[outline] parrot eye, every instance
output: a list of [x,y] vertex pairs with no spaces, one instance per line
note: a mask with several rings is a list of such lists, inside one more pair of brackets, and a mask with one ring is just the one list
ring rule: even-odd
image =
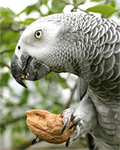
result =
[[40,39],[42,35],[42,30],[37,30],[34,34],[34,35],[36,39]]

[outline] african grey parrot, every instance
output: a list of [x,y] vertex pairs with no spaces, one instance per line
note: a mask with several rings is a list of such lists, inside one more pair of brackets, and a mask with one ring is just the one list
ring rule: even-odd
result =
[[68,72],[74,74],[78,76],[78,94],[78,107],[75,111],[71,108],[65,109],[63,112],[63,119],[64,124],[60,134],[62,134],[71,119],[75,122],[70,127],[76,126],[74,130],[66,144],[68,146],[69,142],[77,138],[82,134],[86,134],[89,149],[101,150],[105,149],[112,150],[120,150],[120,60],[119,62],[120,54],[120,25],[111,20],[96,17],[96,16],[80,13],[71,12],[71,13],[56,14],[41,18],[37,20],[27,27],[23,33],[17,45],[14,53],[12,58],[11,65],[12,74],[18,83],[24,86],[26,85],[21,80],[38,80],[48,75],[51,71],[59,73],[64,72]]

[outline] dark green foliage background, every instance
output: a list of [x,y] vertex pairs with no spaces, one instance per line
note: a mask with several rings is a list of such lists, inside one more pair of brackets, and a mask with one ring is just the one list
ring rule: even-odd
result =
[[[10,135],[10,139],[12,143],[12,147],[19,147],[24,144],[31,139],[25,135],[29,134],[30,131],[28,129],[25,120],[26,118],[25,111],[38,108],[41,109],[45,109],[52,112],[57,113],[62,113],[63,109],[68,107],[71,102],[71,99],[69,99],[68,105],[63,106],[63,102],[60,100],[62,95],[62,89],[66,89],[70,87],[67,85],[67,80],[63,78],[58,74],[51,73],[44,79],[40,81],[32,82],[27,82],[28,86],[28,89],[25,89],[18,85],[11,75],[10,64],[11,59],[17,43],[23,30],[31,23],[38,18],[34,18],[26,17],[28,18],[21,21],[20,16],[21,14],[25,14],[28,16],[34,12],[38,13],[40,17],[56,13],[62,13],[65,6],[68,5],[73,5],[74,11],[79,10],[78,6],[86,2],[86,0],[73,0],[73,4],[68,0],[55,0],[51,1],[51,8],[48,4],[48,0],[38,0],[38,2],[34,4],[28,6],[18,14],[17,14],[12,10],[10,8],[6,8],[0,7],[0,98],[0,118],[1,136],[5,132],[8,127],[11,131]],[[116,17],[120,18],[120,7],[118,1],[112,0],[91,0],[91,2],[96,2],[96,6],[87,9],[86,12],[92,12],[101,13],[102,17],[106,17],[106,18],[110,17],[115,12]],[[43,5],[49,10],[45,14],[40,10]],[[71,90],[71,98],[74,91],[76,87]],[[76,103],[75,98],[72,102],[72,104]],[[68,77],[69,79],[69,74]]]

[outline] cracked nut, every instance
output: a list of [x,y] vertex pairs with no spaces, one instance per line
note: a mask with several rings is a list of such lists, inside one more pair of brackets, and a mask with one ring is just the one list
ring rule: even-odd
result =
[[74,122],[70,121],[67,128],[63,133],[64,134],[60,135],[60,132],[62,128],[63,124],[63,115],[61,114],[56,115],[56,114],[51,113],[45,110],[44,110],[34,109],[36,110],[31,110],[26,112],[27,118],[26,122],[28,127],[32,133],[33,132],[38,138],[50,143],[59,144],[65,142],[69,139],[70,135],[73,130],[73,129],[74,128],[70,129],[69,128],[72,124]]

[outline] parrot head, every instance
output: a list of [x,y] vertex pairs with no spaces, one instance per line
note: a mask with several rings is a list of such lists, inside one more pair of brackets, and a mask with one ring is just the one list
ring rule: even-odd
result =
[[70,36],[72,32],[72,28],[70,26],[70,17],[66,22],[66,19],[64,19],[64,15],[56,14],[57,15],[53,15],[41,18],[37,20],[27,27],[23,32],[19,40],[12,58],[11,65],[11,69],[13,77],[15,78],[18,83],[25,87],[27,86],[23,83],[23,80],[29,80],[34,81],[43,78],[48,75],[51,71],[56,72],[73,72],[68,70],[72,70],[68,55],[71,55],[66,51],[70,50],[70,46],[69,44],[73,37]]

